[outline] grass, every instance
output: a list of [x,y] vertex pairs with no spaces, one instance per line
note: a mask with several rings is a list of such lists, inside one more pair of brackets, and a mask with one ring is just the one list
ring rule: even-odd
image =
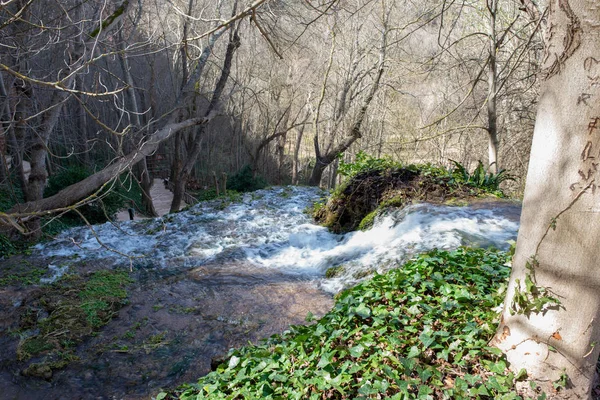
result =
[[399,268],[365,282],[340,294],[333,309],[312,326],[292,326],[284,335],[275,335],[262,343],[233,350],[217,370],[199,379],[197,383],[185,385],[173,391],[161,393],[157,398],[204,399],[358,399],[379,398],[402,399],[466,399],[470,398],[517,399],[514,382],[527,374],[523,371],[517,376],[508,371],[506,360],[500,351],[487,345],[495,332],[497,312],[493,310],[502,303],[510,270],[505,265],[508,260],[507,253],[488,250],[461,249],[452,252],[434,251],[422,255]]
[[44,267],[37,267],[31,266],[26,260],[22,260],[16,263],[6,265],[0,273],[0,287],[15,285],[26,286],[32,285],[40,283],[40,279],[45,275],[48,269]]
[[34,357],[44,356],[44,362],[30,365],[29,374],[48,377],[48,370],[62,368],[74,359],[74,348],[87,337],[95,334],[115,316],[118,309],[126,304],[127,298],[126,286],[132,281],[127,272],[119,271],[98,271],[85,278],[78,276],[64,276],[60,281],[42,288],[38,297],[26,305],[20,323],[20,328],[24,338],[20,342],[17,349],[17,356],[20,361],[26,361]]

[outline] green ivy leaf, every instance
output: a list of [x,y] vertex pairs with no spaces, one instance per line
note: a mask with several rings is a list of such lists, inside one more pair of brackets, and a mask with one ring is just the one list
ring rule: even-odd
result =
[[362,303],[354,309],[354,312],[358,315],[364,319],[366,319],[370,317],[371,315],[371,310],[364,304]]

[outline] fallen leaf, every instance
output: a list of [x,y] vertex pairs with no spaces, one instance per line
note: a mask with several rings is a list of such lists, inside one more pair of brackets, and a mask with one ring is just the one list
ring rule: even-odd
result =
[[455,383],[454,379],[450,377],[446,377],[444,380],[444,384],[445,384],[444,388],[446,389],[450,389],[454,388],[454,383]]

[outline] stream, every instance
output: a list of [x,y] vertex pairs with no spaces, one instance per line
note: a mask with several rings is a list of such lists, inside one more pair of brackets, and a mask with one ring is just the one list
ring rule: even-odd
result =
[[[20,375],[23,364],[14,359],[18,338],[10,333],[20,308],[37,289],[0,288],[0,386],[6,399],[47,399],[64,398],[126,399],[147,398],[163,388],[193,381],[210,371],[211,360],[224,356],[230,348],[283,332],[290,324],[302,324],[309,312],[319,318],[333,306],[333,294],[372,275],[397,266],[418,253],[435,248],[451,249],[464,245],[507,249],[517,233],[521,205],[512,202],[483,200],[465,207],[455,207],[423,203],[389,211],[377,217],[371,230],[339,235],[313,224],[305,209],[326,194],[318,189],[301,187],[277,187],[242,195],[237,202],[216,200],[196,205],[184,211],[154,219],[113,223],[65,231],[52,241],[35,247],[29,262],[46,268],[40,284],[48,284],[66,274],[87,274],[98,269],[123,268],[130,270],[134,281],[129,290],[129,302],[102,331],[77,347],[77,360],[47,380]],[[325,278],[326,270],[338,266],[336,277]]]

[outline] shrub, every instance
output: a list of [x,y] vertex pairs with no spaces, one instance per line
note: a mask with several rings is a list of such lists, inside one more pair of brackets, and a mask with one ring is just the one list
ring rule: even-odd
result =
[[10,184],[10,186],[6,185],[2,185],[0,188],[0,211],[6,211],[13,207],[16,204],[23,201],[23,194],[19,186]]
[[10,256],[19,252],[19,251],[15,245],[12,240],[5,235],[4,234],[0,234],[0,258],[6,257]]
[[351,177],[361,172],[369,170],[382,170],[390,168],[400,168],[401,164],[386,158],[377,158],[369,155],[362,151],[360,151],[356,154],[354,162],[347,163],[343,161],[341,153],[339,156],[340,160],[338,168],[338,173],[343,176],[347,177]]
[[240,192],[248,192],[257,190],[265,188],[268,184],[264,178],[260,176],[254,176],[251,166],[247,165],[235,174],[228,178],[227,183],[227,189],[230,190]]

